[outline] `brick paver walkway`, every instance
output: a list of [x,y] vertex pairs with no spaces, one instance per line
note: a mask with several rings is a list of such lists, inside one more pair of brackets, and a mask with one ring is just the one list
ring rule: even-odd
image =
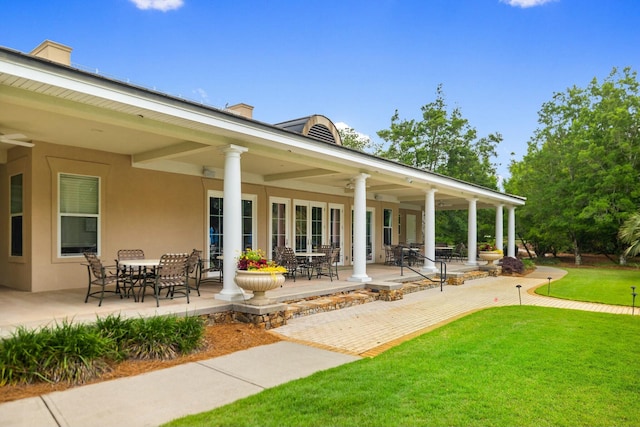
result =
[[[518,305],[522,298],[522,305],[529,305],[614,313],[619,314],[631,314],[632,308],[570,301],[536,295],[529,291],[548,282],[547,277],[552,277],[552,282],[566,274],[561,270],[549,267],[538,267],[536,272],[524,278],[503,276],[478,279],[469,281],[460,286],[446,286],[442,292],[437,288],[406,294],[402,300],[393,302],[377,301],[344,309],[307,316],[289,320],[287,325],[277,328],[275,332],[289,339],[350,354],[365,356],[372,356],[390,347],[471,312],[495,306]],[[519,296],[517,284],[522,285]]]

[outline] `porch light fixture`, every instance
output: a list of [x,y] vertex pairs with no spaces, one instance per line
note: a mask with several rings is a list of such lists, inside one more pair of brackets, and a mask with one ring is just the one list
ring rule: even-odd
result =
[[413,179],[409,177],[406,177],[405,179],[409,184],[413,183]]
[[205,166],[202,171],[202,175],[207,178],[214,178],[215,176],[215,171]]

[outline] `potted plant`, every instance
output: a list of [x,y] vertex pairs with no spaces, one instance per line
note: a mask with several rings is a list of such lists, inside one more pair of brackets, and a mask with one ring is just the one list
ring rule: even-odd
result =
[[478,247],[479,252],[478,255],[480,259],[487,261],[488,265],[492,265],[494,261],[502,258],[503,254],[502,250],[498,248],[494,245],[490,243],[481,243]]
[[248,248],[238,256],[236,275],[234,279],[237,285],[242,289],[253,292],[253,297],[247,302],[253,305],[265,305],[273,302],[265,296],[266,291],[282,286],[285,280],[283,273],[286,272],[286,268],[266,259],[263,251],[259,249],[255,250]]

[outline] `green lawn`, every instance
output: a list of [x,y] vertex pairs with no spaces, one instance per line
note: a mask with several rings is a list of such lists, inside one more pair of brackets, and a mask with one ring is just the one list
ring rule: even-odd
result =
[[178,426],[453,426],[640,426],[640,364],[638,360],[640,322],[637,317],[526,306],[513,306],[489,309],[470,315],[396,347],[374,358],[361,360],[285,384],[212,411],[174,421],[166,425]]
[[[628,306],[632,306],[632,291],[631,286],[636,286],[636,293],[640,294],[640,270],[631,270],[596,268],[569,268],[566,276],[556,282],[552,281],[550,287],[550,296],[565,299]],[[549,285],[545,285],[536,289],[536,294],[547,295]],[[640,297],[636,297],[636,307],[640,302]]]

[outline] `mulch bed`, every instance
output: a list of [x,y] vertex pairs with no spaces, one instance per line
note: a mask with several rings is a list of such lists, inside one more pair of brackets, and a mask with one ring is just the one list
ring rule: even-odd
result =
[[[213,358],[253,347],[277,342],[282,340],[270,332],[250,324],[238,323],[206,326],[204,347],[198,352],[171,360],[163,361],[152,360],[142,361],[138,360],[122,362],[115,366],[112,371],[98,379],[87,383],[88,384],[136,375],[186,363]],[[0,387],[0,403],[37,396],[78,386],[62,383],[51,384],[46,383],[38,383],[34,384],[8,385]]]

